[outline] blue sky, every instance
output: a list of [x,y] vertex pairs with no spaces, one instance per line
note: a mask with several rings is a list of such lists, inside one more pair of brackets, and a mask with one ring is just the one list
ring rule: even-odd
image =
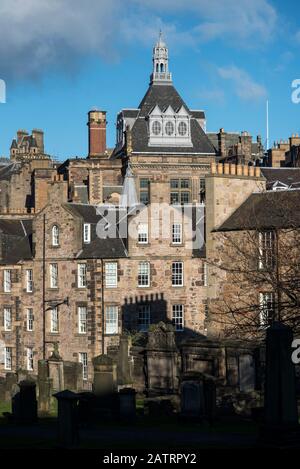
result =
[[94,107],[108,111],[108,146],[114,146],[116,113],[124,107],[136,107],[146,91],[152,66],[152,47],[161,28],[169,48],[170,66],[175,86],[191,109],[206,110],[208,131],[215,131],[222,127],[229,131],[248,130],[253,135],[261,134],[264,142],[266,137],[265,113],[266,99],[269,99],[270,119],[270,141],[288,138],[292,133],[300,133],[300,106],[291,102],[292,81],[300,77],[299,63],[300,41],[300,3],[295,0],[280,1],[264,0],[209,0],[84,0],[0,0],[0,78],[5,80],[7,88],[6,104],[0,104],[0,155],[8,156],[10,142],[18,128],[42,128],[45,132],[46,151],[62,160],[72,156],[87,156],[87,111]]

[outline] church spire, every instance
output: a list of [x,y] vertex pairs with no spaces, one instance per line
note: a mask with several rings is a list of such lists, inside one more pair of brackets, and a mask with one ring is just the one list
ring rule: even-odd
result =
[[168,62],[168,49],[166,43],[163,41],[161,29],[159,33],[159,38],[153,49],[153,71],[150,78],[150,83],[161,84],[172,84],[172,75],[169,71]]

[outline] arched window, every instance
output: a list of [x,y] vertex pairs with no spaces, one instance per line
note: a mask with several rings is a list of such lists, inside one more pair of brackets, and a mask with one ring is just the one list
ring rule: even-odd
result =
[[58,246],[59,244],[59,227],[56,225],[55,224],[52,228],[52,246]]
[[159,70],[159,66],[160,65],[156,64],[156,71],[158,74]]
[[160,65],[160,72],[163,73],[164,71],[164,65],[162,62]]

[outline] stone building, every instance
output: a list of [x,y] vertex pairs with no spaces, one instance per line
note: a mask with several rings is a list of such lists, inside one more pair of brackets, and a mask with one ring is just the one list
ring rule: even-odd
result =
[[209,335],[220,336],[226,334],[247,339],[264,336],[266,327],[274,320],[279,320],[292,327],[295,333],[299,334],[299,268],[298,264],[299,254],[299,189],[289,189],[277,191],[256,191],[250,194],[228,218],[221,220],[212,232],[211,243],[214,248],[214,259],[211,269],[214,279],[215,294],[210,295],[210,317],[208,323]]
[[210,139],[217,151],[218,161],[224,163],[232,163],[246,165],[260,165],[264,157],[264,148],[259,134],[254,142],[251,136],[248,132],[244,131],[239,134],[238,132],[226,132],[222,127],[218,133],[210,132],[207,133],[208,138]]
[[266,165],[270,167],[278,168],[283,167],[299,167],[300,161],[300,138],[298,134],[293,134],[289,139],[285,141],[281,140],[275,143],[272,148],[268,149]]
[[126,331],[132,335],[146,332],[152,324],[161,321],[174,324],[178,343],[186,339],[205,340],[208,333],[208,302],[216,293],[215,281],[207,262],[215,253],[215,245],[210,232],[225,220],[251,193],[264,185],[259,169],[247,165],[262,149],[254,147],[250,136],[245,134],[233,142],[237,162],[244,161],[246,166],[216,163],[216,159],[230,155],[216,147],[213,136],[206,133],[206,118],[203,110],[191,110],[175,89],[169,67],[167,46],[160,37],[153,51],[153,67],[148,90],[136,109],[124,109],[117,115],[117,139],[115,148],[111,150],[106,147],[106,112],[97,110],[90,110],[88,120],[89,149],[87,158],[71,158],[59,165],[44,153],[42,134],[34,130],[31,136],[20,132],[12,146],[10,163],[0,167],[0,313],[2,317],[1,333],[3,354],[0,358],[0,374],[25,368],[30,374],[36,374],[38,361],[49,356],[57,344],[62,360],[82,362],[85,382],[92,381],[92,359],[118,343],[120,334]]

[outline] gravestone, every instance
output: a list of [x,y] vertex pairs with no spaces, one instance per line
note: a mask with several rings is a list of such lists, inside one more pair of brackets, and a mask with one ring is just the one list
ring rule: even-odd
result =
[[37,422],[37,410],[36,389],[36,385],[34,381],[30,380],[24,380],[19,383],[19,391],[13,396],[12,401],[12,412],[14,420],[19,423],[29,424]]
[[75,392],[82,391],[83,389],[83,380],[82,363],[66,361],[63,362],[64,384],[65,388],[71,390]]
[[79,445],[78,419],[78,408],[77,410],[78,395],[68,390],[67,390],[54,394],[54,396],[58,402],[58,443],[60,447],[67,448],[73,448]]
[[134,389],[130,388],[124,388],[119,391],[119,402],[120,418],[123,420],[131,421],[132,422],[136,417],[136,392]]
[[186,380],[181,383],[180,391],[181,401],[181,417],[185,418],[190,419],[200,420],[204,416],[205,412],[204,393],[204,387],[203,380]]
[[176,393],[178,389],[178,352],[175,341],[175,332],[174,328],[171,324],[167,324],[160,322],[153,327],[148,333],[148,341],[146,349],[147,375],[147,389],[149,395],[156,395]]
[[129,360],[129,339],[127,335],[121,335],[120,338],[118,353],[118,362],[117,367],[118,385],[124,385],[128,384],[132,382],[131,371]]
[[295,444],[300,445],[300,435],[298,421],[297,401],[296,396],[295,369],[291,359],[292,350],[291,346],[293,339],[292,330],[287,326],[279,322],[276,322],[268,328],[266,340],[266,370],[265,393],[265,424],[261,427],[260,442],[277,446],[278,445],[291,445],[293,441]]
[[98,356],[93,359],[94,373],[93,391],[96,395],[107,394],[114,392],[117,388],[117,380],[116,365],[113,361],[108,355],[103,354]]
[[239,381],[240,391],[245,393],[253,391],[255,388],[255,364],[253,356],[249,354],[239,356]]
[[48,375],[49,371],[48,368],[48,364],[47,360],[39,360],[38,365],[38,408],[40,413],[46,414],[50,413],[51,407],[52,386],[52,382]]
[[9,372],[11,373],[6,373],[5,382],[5,400],[9,402],[16,393],[16,387],[18,382],[18,378],[16,374]]
[[50,380],[51,378],[53,391],[60,391],[64,389],[65,388],[64,381],[64,373],[63,362],[62,358],[59,353],[58,348],[58,344],[56,341],[54,344],[54,349],[51,355],[48,360],[48,364],[49,376]]

